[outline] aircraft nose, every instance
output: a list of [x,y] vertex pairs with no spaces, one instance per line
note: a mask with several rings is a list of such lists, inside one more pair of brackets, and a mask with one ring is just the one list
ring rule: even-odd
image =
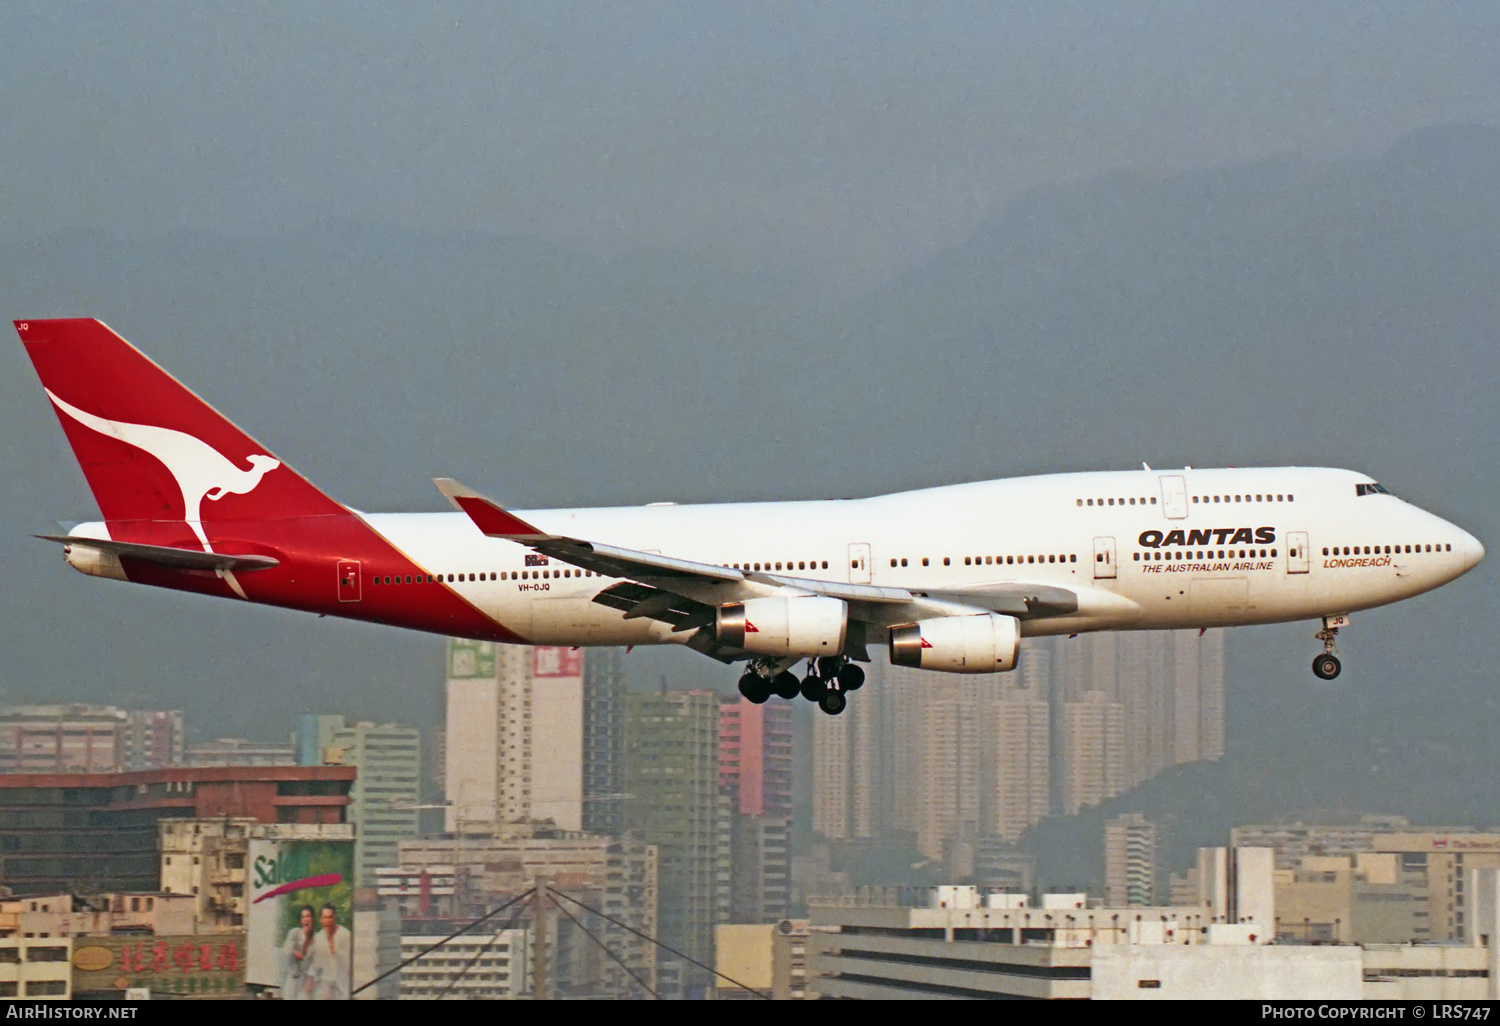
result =
[[1477,538],[1465,532],[1463,538],[1464,565],[1466,570],[1471,569],[1477,565],[1486,556],[1484,547]]

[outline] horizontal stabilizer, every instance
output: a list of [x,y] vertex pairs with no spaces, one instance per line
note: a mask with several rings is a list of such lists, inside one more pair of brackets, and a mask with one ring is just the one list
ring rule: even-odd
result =
[[59,535],[35,535],[39,539],[53,541],[69,546],[88,548],[169,568],[243,572],[267,569],[278,566],[280,561],[271,557],[256,555],[234,555],[77,536]]

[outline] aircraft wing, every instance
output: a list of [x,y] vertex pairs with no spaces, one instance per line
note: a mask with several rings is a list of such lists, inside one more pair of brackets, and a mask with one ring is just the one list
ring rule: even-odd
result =
[[626,579],[596,594],[593,601],[622,611],[626,618],[646,617],[673,625],[674,631],[696,630],[687,645],[728,663],[747,654],[715,643],[711,629],[718,605],[769,595],[820,595],[848,601],[852,628],[867,624],[878,629],[933,616],[1002,612],[1022,618],[1063,615],[1078,610],[1078,594],[1058,586],[1020,582],[995,582],[964,589],[928,593],[899,588],[826,581],[736,569],[546,533],[515,516],[494,501],[450,478],[433,479],[439,490],[487,536],[513,541],[560,561],[606,576]]
[[81,536],[57,535],[35,535],[39,539],[57,542],[65,545],[89,548],[174,569],[190,569],[243,572],[272,568],[280,564],[278,560],[269,556],[223,554],[174,547],[122,542]]

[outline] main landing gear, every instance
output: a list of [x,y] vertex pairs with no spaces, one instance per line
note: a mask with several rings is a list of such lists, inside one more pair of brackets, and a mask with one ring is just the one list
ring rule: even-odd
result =
[[1341,662],[1334,653],[1336,647],[1335,641],[1339,628],[1350,624],[1350,618],[1345,615],[1323,617],[1323,628],[1316,633],[1315,637],[1324,643],[1324,652],[1313,660],[1312,667],[1314,675],[1323,680],[1332,680],[1338,677],[1341,671]]
[[781,660],[753,659],[739,681],[739,690],[744,697],[756,704],[764,703],[773,694],[788,701],[800,695],[807,700],[816,703],[828,715],[839,715],[847,706],[847,694],[860,688],[865,680],[864,671],[844,656],[809,659],[807,673],[800,681]]

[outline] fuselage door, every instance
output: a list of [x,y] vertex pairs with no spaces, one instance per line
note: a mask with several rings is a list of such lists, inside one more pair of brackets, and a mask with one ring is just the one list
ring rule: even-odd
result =
[[1304,532],[1287,532],[1287,574],[1304,574],[1309,572],[1309,561],[1308,534]]
[[870,545],[866,543],[854,543],[849,545],[848,557],[849,567],[849,582],[857,584],[867,584],[871,583]]
[[337,562],[338,585],[338,598],[340,602],[357,602],[361,600],[361,566],[360,561],[352,560],[341,560]]
[[1188,495],[1184,477],[1179,475],[1169,475],[1160,477],[1160,483],[1164,516],[1168,519],[1185,519],[1188,515]]
[[1111,579],[1116,578],[1116,554],[1115,539],[1111,537],[1099,537],[1094,539],[1094,579]]

